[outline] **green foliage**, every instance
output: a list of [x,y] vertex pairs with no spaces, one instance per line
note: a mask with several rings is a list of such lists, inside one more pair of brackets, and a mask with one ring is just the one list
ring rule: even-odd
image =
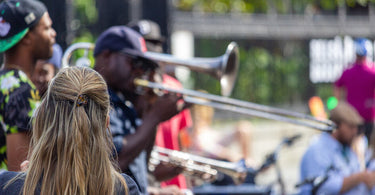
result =
[[193,9],[194,5],[198,0],[174,0],[173,3],[174,6],[183,11],[191,11]]
[[[284,48],[279,51],[288,50],[288,52],[276,52],[279,50],[272,50],[261,47],[253,47],[248,49],[244,49],[240,45],[240,65],[236,84],[232,96],[234,98],[268,105],[277,104],[290,104],[294,102],[307,102],[308,97],[307,94],[311,94],[311,88],[308,76],[309,71],[308,62],[308,53],[307,49],[303,48],[304,43],[299,42],[295,43],[286,42]],[[201,73],[193,73],[193,78],[195,82],[194,89],[203,89],[211,93],[220,94],[220,87],[218,81],[208,76]],[[208,40],[200,40],[196,42],[198,47],[197,53],[206,56],[210,56],[208,51],[215,51],[215,48],[225,48],[227,41],[216,41],[213,43]]]
[[287,6],[284,2],[284,0],[272,0],[274,1],[273,3],[276,8],[277,12],[282,14],[286,14],[288,10]]
[[79,18],[83,24],[92,24],[96,22],[97,20],[98,15],[94,0],[74,0],[73,3],[76,10],[76,14],[79,16],[75,18]]
[[226,13],[233,11],[241,13],[265,13],[267,10],[267,1],[251,0],[175,0],[173,2],[175,7],[183,11],[187,11],[198,10],[205,12]]
[[375,2],[371,0],[346,0],[347,5],[350,7],[354,7],[356,4],[357,3],[362,6],[366,6],[369,2]]
[[[228,13],[233,11],[240,13],[266,13],[269,8],[270,4],[275,7],[276,11],[281,14],[285,14],[291,11],[294,13],[302,14],[308,9],[312,7],[318,7],[323,10],[328,11],[332,11],[336,9],[340,5],[345,2],[347,6],[352,7],[358,4],[362,6],[367,6],[367,4],[371,2],[374,4],[375,0],[292,0],[288,1],[282,0],[241,0],[174,0],[174,6],[179,9],[185,11],[199,10],[205,12],[224,13]],[[290,5],[289,5],[285,2],[290,2]],[[293,10],[289,10],[288,6],[289,7]]]
[[[84,42],[95,43],[95,39],[92,34],[91,32],[85,30],[85,31],[82,32],[80,36],[75,38],[73,41],[73,43],[75,43]],[[86,53],[87,51],[80,49],[81,50],[76,50],[73,54],[71,58],[71,61],[75,61],[85,55],[85,51]],[[91,63],[90,62],[92,69],[95,61],[95,60],[93,56],[93,52],[91,49],[87,55]]]
[[244,0],[243,3],[246,4],[247,9],[242,10],[242,12],[251,13],[266,13],[267,11],[267,1],[250,0]]
[[233,93],[233,96],[240,99],[251,101],[269,102],[270,92],[270,75],[268,71],[271,63],[272,57],[266,49],[260,48],[256,48],[248,51],[241,50],[240,55],[240,65],[238,77],[235,89]]
[[95,38],[93,37],[92,33],[86,30],[84,30],[81,34],[80,36],[76,37],[75,38],[73,41],[74,43],[79,42],[89,42],[93,43],[95,42]]
[[333,95],[333,84],[331,83],[321,83],[316,85],[316,94],[324,101],[322,102],[326,102],[326,100]]
[[323,10],[329,10],[329,11],[333,10],[337,8],[337,3],[338,2],[334,1],[320,0],[319,3]]

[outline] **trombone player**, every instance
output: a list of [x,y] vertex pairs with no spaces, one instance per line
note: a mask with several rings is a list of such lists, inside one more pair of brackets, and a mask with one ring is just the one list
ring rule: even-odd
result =
[[[138,33],[127,27],[123,26],[115,26],[109,28],[100,35],[96,43],[94,51],[95,62],[94,69],[100,73],[106,81],[108,85],[111,102],[113,109],[110,114],[110,129],[112,133],[115,147],[117,152],[119,165],[122,171],[130,175],[135,180],[143,194],[163,194],[165,189],[156,189],[148,188],[147,179],[146,149],[153,143],[156,131],[156,127],[159,123],[168,119],[177,114],[182,109],[178,109],[177,102],[181,97],[171,93],[158,97],[151,95],[139,95],[133,81],[136,77],[152,76],[155,71],[158,67],[158,64],[144,57],[144,53],[146,50],[144,39]],[[170,194],[182,194],[178,188],[168,188]]]

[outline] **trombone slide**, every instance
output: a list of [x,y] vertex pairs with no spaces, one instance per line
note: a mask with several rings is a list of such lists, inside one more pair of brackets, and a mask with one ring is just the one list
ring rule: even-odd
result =
[[176,89],[168,87],[164,85],[146,80],[139,79],[135,79],[134,82],[136,85],[151,88],[174,93],[184,95],[184,101],[190,103],[208,106],[215,108],[238,113],[269,119],[300,125],[316,129],[323,131],[331,131],[337,127],[332,121],[319,119],[312,116],[286,110],[271,107],[240,100],[231,98],[225,97],[209,94],[187,89]]

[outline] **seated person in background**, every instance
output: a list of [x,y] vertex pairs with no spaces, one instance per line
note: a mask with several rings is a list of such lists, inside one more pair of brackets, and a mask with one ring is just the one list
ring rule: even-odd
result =
[[[237,162],[241,160],[245,160],[247,166],[251,165],[250,150],[251,136],[251,132],[252,124],[248,121],[241,121],[236,124],[234,130],[223,133],[221,133],[211,128],[212,122],[214,114],[214,109],[211,107],[200,105],[193,105],[191,109],[192,113],[193,121],[193,129],[192,134],[191,145],[190,149],[194,155],[195,154],[215,159],[228,161],[233,162]],[[233,144],[239,144],[241,151],[239,152],[234,152],[229,148]],[[228,180],[228,178],[224,178],[223,184],[221,181],[214,183],[220,185],[227,184],[231,184],[234,182]]]
[[31,79],[35,85],[39,92],[40,96],[44,95],[48,87],[48,82],[51,81],[61,67],[62,51],[61,47],[57,44],[53,44],[53,53],[52,57],[47,60],[38,60],[33,73]]
[[[194,121],[192,136],[192,144],[191,149],[196,152],[208,157],[216,159],[220,159],[229,161],[234,162],[241,160],[241,159],[250,160],[249,144],[251,140],[250,128],[252,128],[252,124],[247,121],[241,121],[236,125],[234,130],[227,133],[221,134],[213,129],[212,128],[212,121],[214,113],[214,109],[211,107],[200,105],[193,105],[192,108],[193,121]],[[228,147],[231,143],[236,143],[240,144],[241,152],[239,153],[233,153]]]
[[352,143],[358,132],[358,126],[362,124],[363,120],[356,110],[352,106],[345,102],[339,102],[336,108],[333,109],[330,114],[330,119],[337,125],[337,129],[333,130],[331,134],[324,132],[319,135],[318,139],[314,140],[303,156],[300,168],[301,181],[308,179],[320,177],[326,177],[326,180],[319,186],[314,186],[307,184],[301,188],[301,194],[354,194],[370,194],[369,190],[374,187],[375,176],[375,172],[369,171],[360,171],[360,164],[357,157],[351,148]]
[[28,158],[29,162],[24,171],[19,173],[7,171],[0,174],[0,194],[46,194],[82,194],[139,194],[137,186],[129,176],[119,173],[113,162],[111,156],[114,146],[108,129],[109,121],[110,100],[105,81],[99,74],[90,68],[70,67],[61,70],[51,82],[46,95],[37,110],[34,118],[30,152]]

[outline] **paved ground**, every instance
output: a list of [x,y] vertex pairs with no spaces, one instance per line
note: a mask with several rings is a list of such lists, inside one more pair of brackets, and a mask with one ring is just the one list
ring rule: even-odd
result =
[[[279,154],[278,161],[281,171],[282,178],[285,183],[287,194],[295,194],[299,190],[294,187],[299,178],[299,164],[302,156],[313,136],[319,133],[319,131],[302,126],[271,120],[253,119],[248,119],[253,123],[252,136],[251,140],[249,140],[251,144],[251,154],[257,164],[261,164],[265,159],[267,154],[272,153],[284,138],[298,134],[301,134],[301,138],[295,141],[293,145],[283,147]],[[277,181],[276,169],[273,167],[256,176],[256,183],[260,185],[268,185]],[[233,129],[235,119],[229,121],[215,119],[213,127],[224,133],[224,132]],[[240,149],[237,147],[232,147],[233,151],[236,152]],[[280,189],[276,187],[276,192]]]

